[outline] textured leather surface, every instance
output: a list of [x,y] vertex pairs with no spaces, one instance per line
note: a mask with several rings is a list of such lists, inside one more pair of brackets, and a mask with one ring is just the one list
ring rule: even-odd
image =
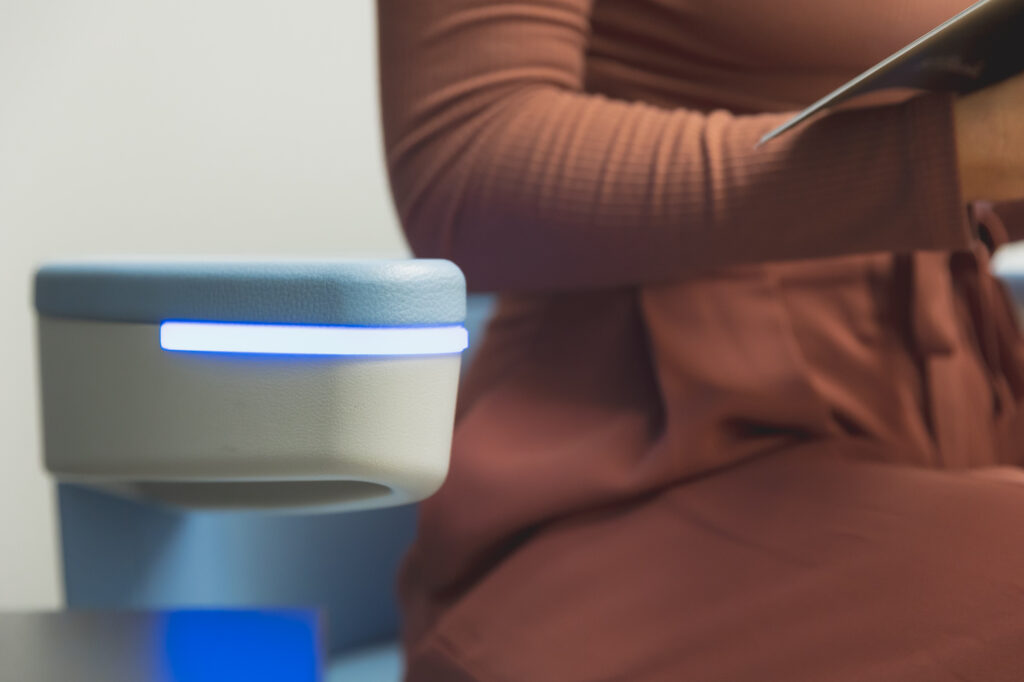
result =
[[73,262],[45,265],[36,273],[35,302],[38,312],[46,316],[106,321],[157,323],[168,319],[185,320],[375,326],[409,326],[462,323],[466,313],[465,279],[455,264],[444,260],[407,259],[397,260],[274,261],[150,261]]

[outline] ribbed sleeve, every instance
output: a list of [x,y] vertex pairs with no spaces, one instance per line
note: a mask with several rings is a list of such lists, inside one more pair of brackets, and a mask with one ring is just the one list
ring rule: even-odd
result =
[[967,244],[968,231],[958,183],[950,99],[931,95],[898,105],[833,114],[757,149],[756,140],[790,114],[748,115],[668,109],[610,99],[582,91],[590,6],[586,0],[521,0],[499,3],[477,0],[380,0],[380,47],[385,138],[394,198],[410,243],[417,255],[450,258],[462,266],[473,289],[554,290],[641,284],[692,276],[708,269],[737,264],[881,251],[952,250]]

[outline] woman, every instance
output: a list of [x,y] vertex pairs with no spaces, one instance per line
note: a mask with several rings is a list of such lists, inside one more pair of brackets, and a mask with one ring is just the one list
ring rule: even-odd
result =
[[409,679],[523,682],[587,680],[1020,680],[1024,666],[1024,490],[1020,485],[1024,354],[1006,299],[987,271],[989,250],[1024,231],[1024,128],[1024,78],[960,99],[937,95],[831,114],[758,149],[754,142],[805,105],[968,5],[966,0],[755,1],[751,0],[379,0],[384,123],[393,192],[415,253],[455,259],[474,289],[501,291],[501,304],[461,396],[450,480],[423,508],[419,537],[402,576]]

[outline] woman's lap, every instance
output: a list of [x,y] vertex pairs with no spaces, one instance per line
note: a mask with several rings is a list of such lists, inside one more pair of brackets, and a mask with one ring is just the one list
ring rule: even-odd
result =
[[642,500],[553,523],[530,538],[455,604],[409,657],[410,681],[511,682],[626,680],[633,682],[779,680],[986,680],[1020,680],[1024,669],[1024,541],[1024,494],[1011,470],[999,474],[951,473],[872,463],[848,451],[850,441],[817,443],[766,456]]

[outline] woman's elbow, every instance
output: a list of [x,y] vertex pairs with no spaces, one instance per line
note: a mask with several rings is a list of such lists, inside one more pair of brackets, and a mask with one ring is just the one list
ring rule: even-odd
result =
[[438,258],[453,259],[454,253],[453,235],[454,231],[449,211],[443,208],[443,201],[438,195],[440,190],[429,188],[414,192],[394,180],[396,171],[392,170],[392,195],[402,230],[414,255],[419,258]]
[[443,258],[459,262],[459,238],[466,231],[459,225],[469,200],[469,184],[465,179],[471,172],[472,156],[465,151],[454,153],[444,139],[434,139],[430,145],[402,153],[389,149],[388,166],[391,193],[404,234],[415,256],[423,258]]

